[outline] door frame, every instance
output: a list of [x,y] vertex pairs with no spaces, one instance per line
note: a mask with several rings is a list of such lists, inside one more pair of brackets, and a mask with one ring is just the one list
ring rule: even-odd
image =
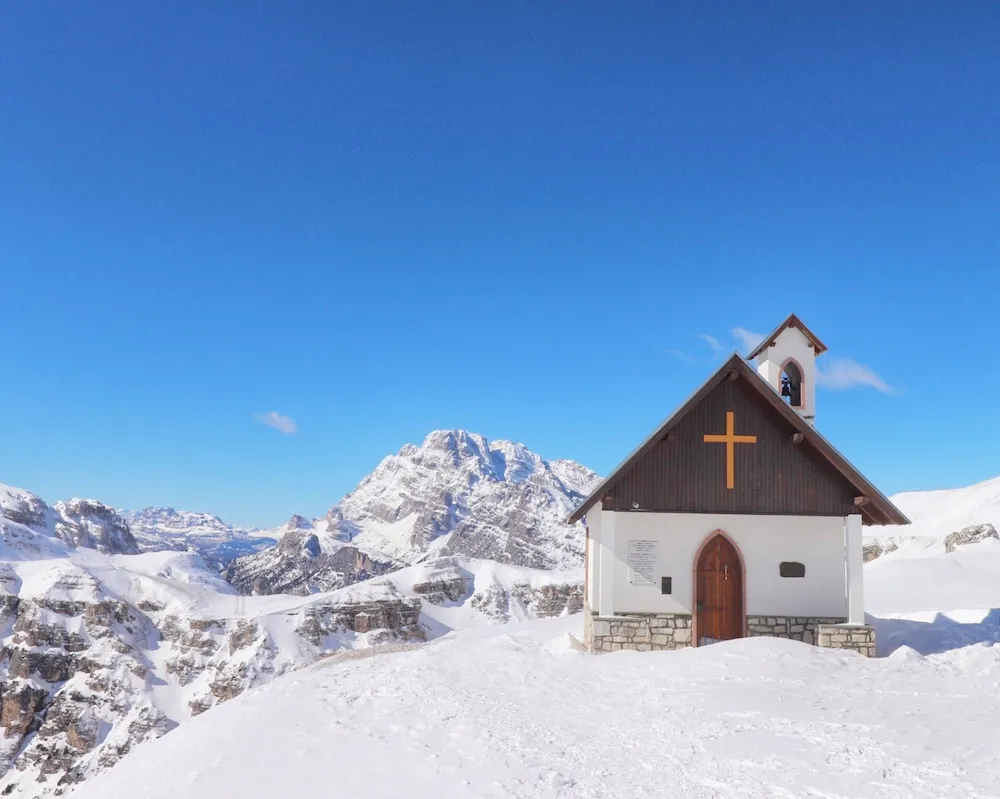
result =
[[723,529],[716,529],[705,536],[695,553],[692,565],[692,646],[698,647],[698,612],[697,608],[698,596],[698,564],[703,551],[716,536],[721,536],[731,544],[738,557],[741,571],[742,592],[741,603],[741,637],[747,637],[747,612],[746,601],[748,576],[742,551],[738,544]]

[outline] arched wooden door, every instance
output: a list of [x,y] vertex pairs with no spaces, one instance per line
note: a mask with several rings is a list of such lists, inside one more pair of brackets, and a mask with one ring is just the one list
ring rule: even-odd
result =
[[695,630],[698,645],[743,637],[744,630],[743,587],[743,574],[740,556],[732,542],[723,535],[717,533],[701,549],[696,566],[696,619]]

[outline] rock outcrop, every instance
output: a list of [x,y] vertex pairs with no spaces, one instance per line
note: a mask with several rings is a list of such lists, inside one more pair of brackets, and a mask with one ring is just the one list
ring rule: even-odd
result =
[[583,606],[583,588],[582,583],[549,585],[533,588],[527,583],[514,583],[508,589],[494,582],[481,591],[476,591],[471,600],[471,605],[494,623],[501,624],[507,623],[514,618],[545,618],[580,612]]
[[94,500],[74,499],[48,506],[40,497],[22,489],[0,485],[0,541],[22,557],[36,557],[64,554],[57,549],[62,544],[71,549],[80,548],[94,549],[109,554],[136,554],[139,549],[127,523],[113,508]]
[[898,550],[898,545],[892,541],[884,544],[876,542],[863,546],[863,562],[868,563],[880,557],[884,554]]
[[333,542],[333,546],[325,548],[313,530],[296,528],[286,532],[277,545],[255,555],[237,559],[228,566],[223,573],[226,580],[242,593],[250,595],[285,593],[300,595],[332,591],[393,571],[401,565],[388,558],[380,558],[355,546]]
[[129,526],[115,510],[97,501],[77,498],[54,504],[53,508],[58,515],[54,525],[55,534],[66,543],[76,547],[84,547],[114,554],[133,554],[139,551],[138,545],[130,530]]
[[980,524],[966,527],[959,531],[950,534],[944,539],[945,552],[950,553],[960,547],[979,542],[989,538],[996,539],[1000,538],[993,524]]

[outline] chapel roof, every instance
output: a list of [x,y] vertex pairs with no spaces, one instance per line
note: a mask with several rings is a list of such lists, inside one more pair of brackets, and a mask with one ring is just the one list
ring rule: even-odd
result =
[[809,446],[852,486],[857,496],[855,504],[866,525],[898,525],[909,524],[909,519],[881,492],[850,463],[836,448],[797,412],[789,406],[769,384],[736,352],[684,403],[603,480],[566,520],[574,524],[593,506],[612,491],[618,482],[645,456],[696,406],[724,380],[742,380],[747,387],[764,399],[765,403],[792,426],[798,446]]
[[761,341],[753,351],[745,357],[748,361],[754,359],[764,350],[773,344],[780,333],[787,328],[793,327],[801,331],[813,346],[817,357],[828,349],[793,312],[783,322]]

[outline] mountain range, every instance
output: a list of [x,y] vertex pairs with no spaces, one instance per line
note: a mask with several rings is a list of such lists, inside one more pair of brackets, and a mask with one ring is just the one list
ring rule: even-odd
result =
[[[121,512],[93,499],[73,499],[49,505],[29,491],[0,486],[0,795],[23,798],[66,794],[78,783],[112,766],[134,747],[284,673],[351,650],[434,639],[452,631],[571,614],[582,609],[583,528],[564,524],[565,515],[598,483],[598,475],[575,462],[543,459],[522,445],[454,430],[431,432],[420,445],[408,445],[386,459],[322,518],[295,517],[273,530],[235,528],[213,515],[158,507]],[[961,490],[902,494],[892,498],[914,521],[911,536],[869,527],[868,544],[877,548],[872,595],[900,601],[900,584],[925,584],[943,568],[965,571],[961,581],[989,599],[996,576],[965,546],[997,535],[991,524],[1000,523],[1000,478]],[[911,592],[904,605],[923,599]]]

